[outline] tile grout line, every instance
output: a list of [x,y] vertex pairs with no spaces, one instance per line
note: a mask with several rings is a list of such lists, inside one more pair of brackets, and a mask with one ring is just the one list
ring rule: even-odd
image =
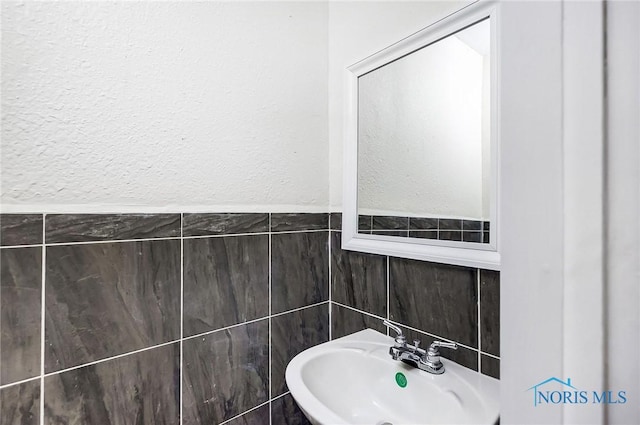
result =
[[38,380],[42,379],[41,378],[41,374],[40,374],[35,375],[35,376],[21,380],[0,385],[0,389],[4,389],[10,387]]
[[[413,331],[421,333],[440,340],[454,342],[460,346],[467,349],[477,352],[480,351],[476,348],[474,348],[465,344],[462,344],[449,338],[442,337],[423,330],[418,329],[394,320],[392,319],[387,319],[395,324],[397,324]],[[356,308],[334,301],[334,304],[368,316],[379,319],[383,320],[384,318],[368,312],[360,310]]]
[[39,248],[43,247],[44,244],[42,243],[38,244],[34,244],[14,245],[6,245],[0,246],[0,249],[7,249],[26,248]]
[[183,236],[184,220],[184,214],[180,212],[180,299],[180,365],[180,397],[179,401],[180,403],[179,410],[180,424],[183,424],[183,400],[184,386],[183,382],[184,372],[184,353],[183,349],[184,335],[184,240]]
[[[322,228],[320,229],[298,230],[267,231],[265,232],[256,232],[238,233],[218,234],[206,235],[188,236],[184,236],[184,239],[191,239],[214,238],[236,236],[266,235],[271,234],[287,234],[310,233],[317,233],[326,231],[329,229]],[[269,223],[269,227],[271,226]]]
[[228,423],[245,415],[266,405],[271,403],[272,402],[289,394],[290,394],[290,391],[287,391],[282,394],[279,395],[274,398],[261,403],[260,404],[245,411],[218,424],[219,425],[223,425]]
[[39,416],[40,424],[43,425],[45,416],[45,390],[44,386],[45,370],[45,328],[46,320],[45,322],[46,286],[46,238],[45,226],[46,214],[42,214],[42,237],[41,280],[42,278],[41,287],[41,331],[40,340],[41,344],[40,351],[41,356],[40,385],[40,398],[39,402],[40,412]]
[[500,356],[498,356],[482,351],[480,351],[481,354],[494,359],[499,360],[500,360]]
[[179,339],[175,339],[170,341],[155,345],[147,347],[105,358],[96,360],[78,365],[63,369],[52,372],[46,373],[44,374],[44,378],[57,375],[90,366],[92,366],[107,362],[107,361],[114,360],[125,357],[131,355],[137,354],[166,346],[173,344],[179,343],[181,341]]
[[271,317],[276,317],[295,312],[319,306],[324,304],[328,304],[330,302],[327,300],[320,302],[289,310],[271,315]]
[[370,317],[382,320],[385,320],[385,318],[359,309],[343,304],[337,301],[333,301],[332,303],[338,306],[366,315]]
[[333,340],[332,339],[332,302],[331,304],[332,298],[332,235],[331,230],[332,226],[331,223],[331,219],[332,215],[329,212],[328,221],[328,229],[329,227],[328,236],[328,286],[328,297],[329,302],[328,319],[328,329],[329,341]]
[[269,397],[269,424],[272,425],[272,352],[272,239],[271,224],[272,214],[268,213],[268,265],[268,285],[269,307],[268,315],[269,315],[268,323],[269,345],[269,361],[268,365],[269,369],[268,389]]
[[8,245],[0,246],[0,249],[10,249],[36,247],[66,246],[99,244],[118,243],[155,241],[201,239],[242,236],[265,235],[269,235],[270,233],[279,234],[317,233],[325,232],[330,229],[321,229],[297,230],[270,232],[229,233],[229,234],[208,235],[190,236],[182,236],[182,228],[179,236],[144,238],[122,239],[95,240],[91,241],[80,241],[56,242],[35,244],[13,245]]
[[[263,402],[258,405],[243,412],[239,414],[228,419],[218,423],[218,425],[223,425],[235,420],[264,406],[271,403],[270,399],[264,402]],[[269,415],[270,417],[270,422],[271,420],[271,415]]]
[[[386,255],[386,302],[387,306],[386,313],[386,319],[390,321],[390,257]],[[387,336],[391,335],[390,334],[390,330],[388,327],[386,330]]]
[[477,328],[478,350],[478,372],[481,373],[481,341],[481,304],[480,281],[480,269],[476,269],[477,279],[477,292],[478,296],[477,307]]
[[[217,332],[224,331],[236,328],[241,326],[246,325],[252,324],[263,320],[267,320],[271,317],[267,316],[264,316],[259,318],[253,319],[243,322],[231,325],[221,328],[215,329],[184,337],[184,341],[187,341],[196,338],[210,335]],[[172,342],[178,342],[177,341]],[[284,314],[287,312],[283,313]]]
[[175,240],[179,240],[182,238],[179,236],[173,236],[171,237],[142,238],[126,239],[113,239],[105,240],[83,241],[60,242],[46,243],[45,242],[45,246],[49,247],[56,246],[63,246],[86,245],[97,244],[118,243],[137,242],[158,241]]
[[[33,381],[38,379],[52,376],[79,369],[84,367],[91,366],[131,355],[140,353],[180,342],[178,339],[151,346],[105,358],[48,373],[25,380],[3,385],[0,388],[4,388],[28,381]],[[245,322],[183,338],[185,341],[191,339],[234,328],[249,324],[263,320],[269,319],[269,317],[264,317]],[[362,314],[382,320],[385,318],[367,312],[333,301],[334,304]],[[417,329],[399,322],[392,321],[411,330],[436,338],[451,341],[450,339],[441,337],[422,330]],[[280,316],[286,314],[329,303],[327,300],[322,302],[276,314],[272,317]],[[500,357],[487,353],[483,352],[481,353],[500,361]],[[458,343],[463,347],[471,350],[478,351],[477,349]]]

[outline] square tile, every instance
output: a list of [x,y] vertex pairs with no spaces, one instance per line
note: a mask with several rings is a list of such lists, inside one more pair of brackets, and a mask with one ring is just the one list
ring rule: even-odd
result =
[[368,215],[358,215],[358,233],[369,233],[370,235],[373,226],[372,221],[372,216]]
[[463,242],[482,243],[483,234],[479,231],[463,231],[462,234],[462,238]]
[[40,379],[35,380],[22,383],[0,389],[0,424],[7,425],[38,425],[40,422]]
[[180,240],[163,240],[60,246],[47,247],[47,254],[45,371],[52,372],[177,339],[180,335]]
[[444,219],[440,218],[438,222],[438,226],[439,230],[458,230],[458,231],[462,230],[462,220],[460,219]]
[[37,244],[42,244],[43,226],[43,214],[0,214],[0,245],[5,246],[11,246]]
[[391,216],[372,216],[372,230],[408,230],[409,222],[409,217]]
[[45,224],[46,234],[46,243],[55,243],[133,239],[140,239],[174,237],[180,237],[180,214],[52,214],[46,216]]
[[329,229],[329,213],[271,213],[271,232],[292,231],[319,230],[325,230]]
[[333,230],[341,230],[342,226],[342,214],[340,213],[330,213],[330,229]]
[[390,319],[429,333],[473,347],[478,347],[477,332],[477,306],[478,296],[477,292],[476,269],[391,257],[389,266],[390,278]]
[[45,408],[45,424],[98,424],[102,425],[133,424],[175,425],[179,423],[180,377],[180,344],[175,343],[57,374],[46,377],[44,386]]
[[269,232],[269,213],[212,213],[210,214],[184,214],[183,219],[183,236],[190,236],[221,235],[229,234],[252,233]]
[[482,374],[490,376],[497,379],[500,379],[500,360],[486,355],[482,354],[481,359],[481,370]]
[[328,303],[276,316],[271,319],[272,323],[271,347],[272,353],[272,397],[275,397],[287,391],[285,376],[286,367],[293,357],[306,349],[318,344],[328,341],[329,312]]
[[409,217],[409,230],[438,230],[438,218],[424,217]]
[[254,235],[252,236],[233,236],[184,240],[184,335],[189,336],[268,316],[269,312],[269,235]]
[[183,379],[183,403],[184,425],[207,424],[218,424],[263,403],[269,399],[269,323],[267,319],[231,328],[183,341],[184,364]]
[[496,356],[500,356],[500,273],[496,271],[480,270],[480,323],[481,345],[480,347],[482,351]]
[[272,313],[278,313],[328,300],[329,277],[328,272],[328,232],[273,234],[272,240]]
[[334,303],[331,306],[332,312],[331,316],[332,322],[332,339],[336,339],[368,328],[375,330],[386,335],[387,331],[386,326],[383,325],[381,318],[377,318],[346,308]]
[[441,240],[458,241],[462,241],[462,231],[455,231],[439,230],[438,233],[438,239]]
[[463,220],[462,223],[462,230],[465,231],[481,231],[482,229],[482,221],[474,220]]
[[25,247],[23,248],[0,248],[0,254],[1,278],[0,283],[0,384],[6,384],[19,381],[40,375],[41,364],[41,309],[42,287],[42,247]]
[[331,278],[332,284],[332,300],[380,316],[386,316],[387,305],[386,282],[386,257],[384,256],[341,250],[341,232],[332,232],[331,239],[332,274]]

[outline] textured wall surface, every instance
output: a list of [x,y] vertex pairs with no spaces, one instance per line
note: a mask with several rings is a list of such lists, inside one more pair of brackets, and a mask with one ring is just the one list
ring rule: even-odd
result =
[[328,202],[327,95],[327,3],[258,2],[254,3],[211,2],[197,3],[169,2],[2,2],[2,204],[40,207],[39,212],[55,205],[76,205],[69,210],[80,212],[88,205],[103,213],[108,205],[149,206],[279,205],[326,206]]

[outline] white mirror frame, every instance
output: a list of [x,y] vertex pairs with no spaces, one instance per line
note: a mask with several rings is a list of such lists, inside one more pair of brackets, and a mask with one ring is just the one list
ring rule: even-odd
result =
[[[499,65],[498,32],[499,28],[498,3],[494,1],[479,1],[462,9],[410,36],[366,58],[347,68],[346,73],[347,100],[345,106],[345,127],[343,177],[342,249],[377,254],[494,270],[500,270],[499,232],[500,226],[498,214],[500,202],[499,155],[500,147],[499,126]],[[459,31],[486,18],[490,18],[490,46],[491,116],[490,120],[491,136],[490,148],[491,156],[491,187],[492,193],[490,209],[490,244],[410,238],[363,234],[357,233],[358,212],[357,208],[358,120],[358,78],[367,73]]]

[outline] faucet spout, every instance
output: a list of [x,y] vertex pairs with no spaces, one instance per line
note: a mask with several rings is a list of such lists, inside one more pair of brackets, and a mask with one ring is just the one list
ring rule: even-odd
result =
[[433,374],[442,374],[445,370],[440,358],[439,347],[455,349],[459,348],[457,344],[452,342],[433,341],[427,350],[419,349],[420,341],[415,339],[412,345],[406,343],[406,338],[399,327],[384,319],[383,324],[396,332],[393,346],[389,347],[389,354],[393,360],[399,361]]

